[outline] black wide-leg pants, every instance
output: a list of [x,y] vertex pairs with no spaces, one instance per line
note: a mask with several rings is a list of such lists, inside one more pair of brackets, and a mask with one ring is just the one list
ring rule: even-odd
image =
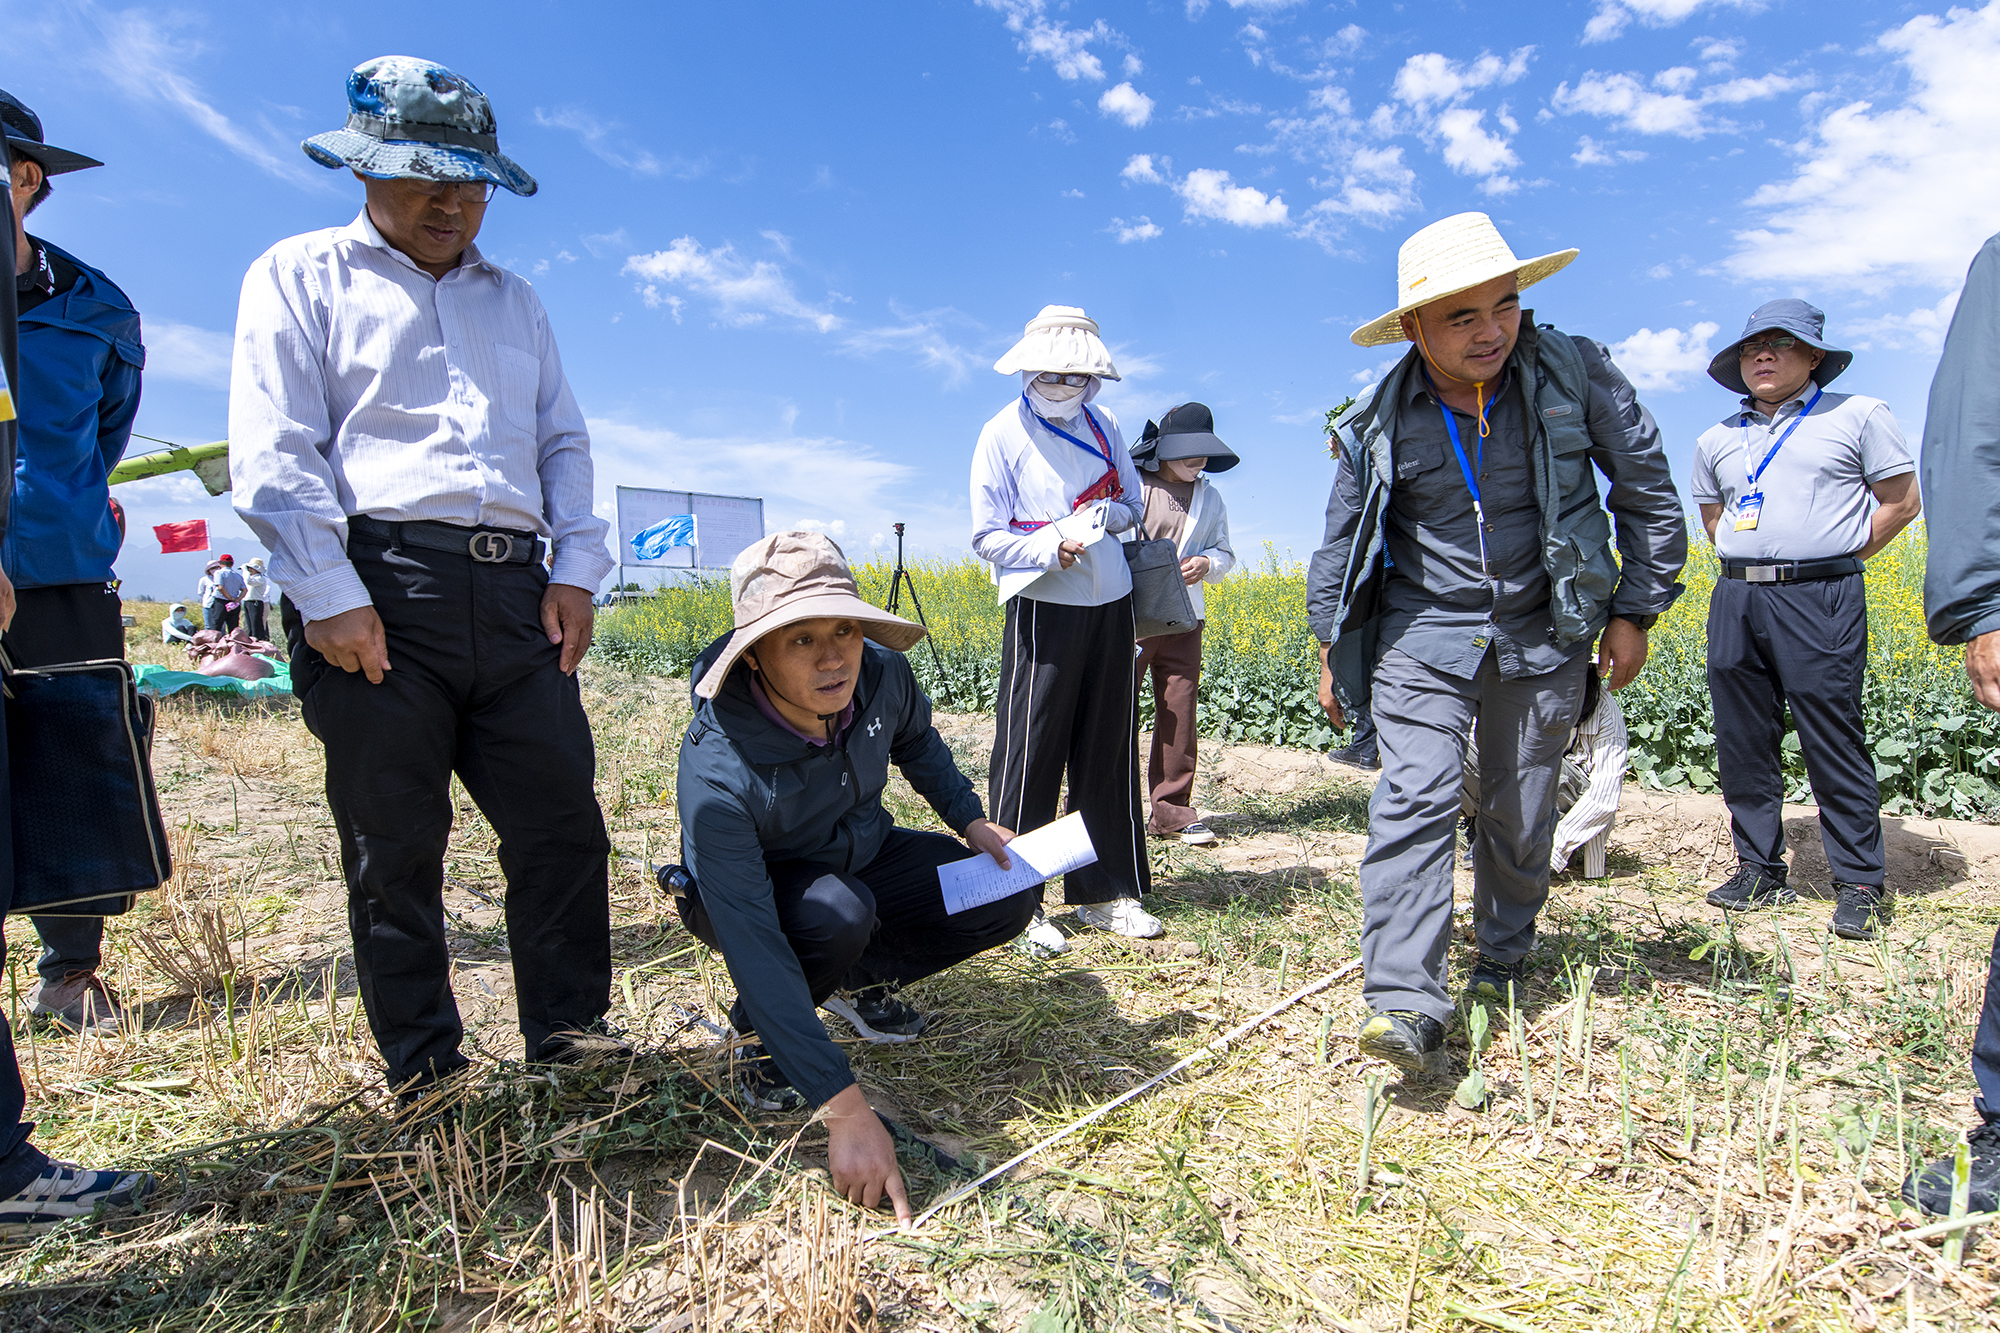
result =
[[1882,887],[1885,874],[1878,785],[1864,730],[1861,688],[1869,650],[1864,575],[1856,573],[1833,578],[1782,584],[1756,584],[1720,577],[1711,596],[1708,629],[1708,680],[1713,702],[1720,786],[1730,812],[1734,844],[1741,863],[1784,874],[1782,744],[1787,706],[1797,730],[1819,816],[1825,853],[1834,878],[1848,883]]
[[1080,812],[1099,860],[1064,877],[1064,901],[1073,905],[1139,897],[1150,890],[1150,869],[1145,845],[1136,741],[1138,722],[1132,601],[1129,594],[1111,603],[1090,608],[1014,597],[1007,601],[988,807],[993,821],[1019,833],[1035,829],[1055,818],[1066,771],[1068,784],[1066,811]]
[[529,1059],[536,1058],[552,1030],[587,1026],[609,1010],[611,972],[608,899],[608,836],[594,792],[594,746],[575,677],[559,671],[559,652],[540,627],[540,606],[548,577],[539,563],[483,565],[462,554],[380,544],[355,532],[348,552],[385,626],[390,670],[379,685],[333,666],[306,644],[299,614],[284,598],[284,622],[305,722],[326,748],[328,801],[339,837],[360,993],[392,1086],[426,1082],[468,1063],[459,1051],[463,1028],[453,994],[442,901],[443,861],[453,817],[449,782],[454,772],[499,836],[498,858],[507,884],[505,911],[519,1019]]

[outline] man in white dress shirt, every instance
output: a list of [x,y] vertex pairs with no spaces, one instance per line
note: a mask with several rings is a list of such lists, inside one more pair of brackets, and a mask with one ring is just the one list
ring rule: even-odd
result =
[[340,838],[360,992],[391,1081],[407,1101],[465,1064],[442,917],[443,858],[453,817],[448,785],[454,772],[498,833],[519,1021],[530,1060],[567,1061],[622,1048],[601,1021],[609,1005],[608,840],[593,788],[594,748],[573,672],[592,638],[591,595],[611,566],[603,522],[592,514],[592,465],[582,415],[566,382],[544,308],[527,282],[488,260],[473,243],[495,184],[529,196],[536,182],[499,152],[489,102],[472,83],[429,61],[383,56],[350,75],[348,126],[307,141],[305,151],[324,166],[350,168],[366,187],[366,206],[351,224],[283,240],[254,262],[243,283],[231,389],[231,466],[235,506],[272,553],[271,576],[287,588],[283,617],[305,721],[327,748],[327,796]]

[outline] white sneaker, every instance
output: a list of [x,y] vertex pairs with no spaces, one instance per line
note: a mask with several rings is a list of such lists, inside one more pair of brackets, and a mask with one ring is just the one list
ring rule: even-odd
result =
[[1135,899],[1121,898],[1102,903],[1079,905],[1076,910],[1077,918],[1084,924],[1100,927],[1131,938],[1154,938],[1164,933],[1163,922],[1145,911]]
[[1198,821],[1184,827],[1179,833],[1180,840],[1186,845],[1204,845],[1214,843],[1217,839],[1213,831],[1203,822]]
[[1067,937],[1047,919],[1042,909],[1037,907],[1033,919],[1020,938],[1031,953],[1044,956],[1060,955],[1068,950]]

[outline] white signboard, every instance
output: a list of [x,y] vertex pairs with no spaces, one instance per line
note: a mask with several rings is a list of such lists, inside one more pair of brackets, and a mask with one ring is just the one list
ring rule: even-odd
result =
[[[620,567],[727,569],[742,550],[765,536],[761,498],[722,496],[680,491],[620,486],[616,490]],[[692,544],[665,545],[682,534],[664,538],[657,528],[674,517],[693,515]],[[644,537],[645,556],[633,544]]]

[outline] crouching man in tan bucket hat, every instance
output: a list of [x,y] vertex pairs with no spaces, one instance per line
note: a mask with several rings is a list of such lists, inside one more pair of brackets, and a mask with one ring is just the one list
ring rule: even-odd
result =
[[[911,1041],[923,1031],[924,1017],[891,992],[1018,936],[1035,913],[1040,886],[955,914],[946,913],[937,867],[984,851],[1006,866],[1011,831],[993,824],[932,723],[932,709],[903,656],[927,631],[862,600],[840,548],[820,533],[784,532],[766,538],[741,553],[730,570],[735,630],[706,649],[693,666],[695,712],[679,751],[678,798],[684,865],[659,872],[691,932],[721,952],[739,993],[729,1015],[736,1034],[755,1043],[737,1050],[737,1088],[753,1109],[778,1112],[827,1105],[832,1182],[846,1198],[873,1208],[886,1192],[902,1219],[911,1216],[890,1137],[867,1103],[844,1056],[814,1011],[823,1004],[869,1041]],[[891,763],[963,839],[897,827],[881,800]]]
[[[1308,582],[1308,619],[1321,644],[1320,701],[1339,728],[1345,707],[1369,706],[1379,731],[1382,771],[1371,805],[1369,841],[1360,871],[1365,997],[1373,1013],[1359,1033],[1362,1052],[1416,1072],[1433,1065],[1455,1003],[1443,984],[1454,897],[1453,860],[1465,735],[1476,727],[1481,797],[1473,849],[1477,957],[1465,989],[1469,1001],[1501,1002],[1524,985],[1539,910],[1547,897],[1560,761],[1581,707],[1593,643],[1603,681],[1614,692],[1635,677],[1647,658],[1647,629],[1678,595],[1687,542],[1684,516],[1654,422],[1601,343],[1534,324],[1518,293],[1570,263],[1574,248],[1519,261],[1485,215],[1467,212],[1424,227],[1400,248],[1397,307],[1351,335],[1361,347],[1411,340],[1412,351],[1334,424],[1341,461]],[[1607,517],[1596,473],[1609,479]]]

